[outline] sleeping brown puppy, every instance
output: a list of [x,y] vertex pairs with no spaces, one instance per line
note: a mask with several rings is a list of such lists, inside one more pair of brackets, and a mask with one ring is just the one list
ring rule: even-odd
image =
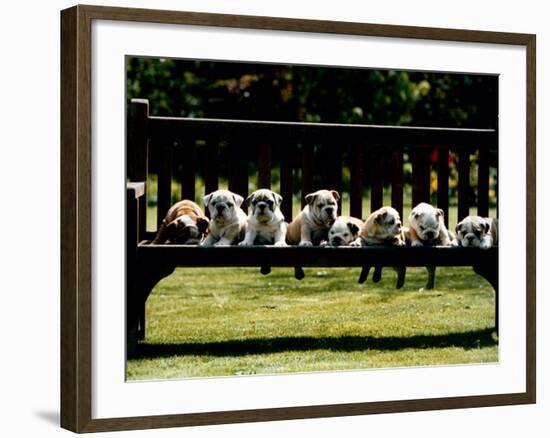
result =
[[152,243],[155,244],[180,244],[195,245],[199,243],[208,230],[209,221],[199,206],[191,200],[182,200],[173,205],[168,211],[160,226],[156,236]]

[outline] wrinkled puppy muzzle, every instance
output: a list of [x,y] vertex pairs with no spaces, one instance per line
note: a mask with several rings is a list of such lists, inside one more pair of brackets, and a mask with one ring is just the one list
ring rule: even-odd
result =
[[330,244],[330,246],[336,246],[334,247],[346,245],[346,243],[344,239],[338,236],[334,236],[336,237],[332,237],[329,242]]

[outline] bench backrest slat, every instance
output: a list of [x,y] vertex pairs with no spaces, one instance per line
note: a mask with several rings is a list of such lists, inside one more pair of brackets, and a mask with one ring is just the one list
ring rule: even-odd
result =
[[159,227],[172,203],[171,196],[172,173],[173,159],[173,153],[174,149],[172,144],[164,142],[159,148],[161,153],[159,163],[158,186],[157,222],[157,228]]
[[399,149],[393,149],[391,157],[391,204],[398,212],[404,224],[406,219],[403,216],[403,205],[404,187],[403,150]]
[[363,214],[367,217],[369,213],[383,207],[383,174],[385,150],[381,147],[377,147],[370,150],[368,155],[369,173],[371,192],[370,207],[370,211]]
[[489,172],[489,164],[490,154],[488,148],[482,148],[479,150],[478,169],[478,210],[477,214],[486,218],[489,214],[489,182],[490,177]]
[[444,222],[447,227],[449,223],[449,148],[441,148],[437,150],[437,206],[444,211]]
[[458,169],[458,221],[469,215],[469,204],[471,194],[470,191],[470,152],[467,150],[461,150],[458,155],[458,161],[457,165]]

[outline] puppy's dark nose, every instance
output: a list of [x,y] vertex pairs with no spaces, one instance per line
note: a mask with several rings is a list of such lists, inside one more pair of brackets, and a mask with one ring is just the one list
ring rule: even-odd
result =
[[470,241],[470,242],[474,240],[474,236],[469,235],[468,237],[467,235],[467,240]]
[[435,237],[435,233],[432,231],[427,231],[425,234],[428,239],[431,239]]
[[260,211],[264,211],[266,206],[266,204],[264,203],[260,203],[259,202],[258,207]]
[[334,209],[331,207],[327,207],[326,210],[327,214],[331,215],[333,213]]
[[224,206],[220,205],[219,205],[217,206],[216,207],[216,208],[218,212],[218,213],[222,213],[224,209]]

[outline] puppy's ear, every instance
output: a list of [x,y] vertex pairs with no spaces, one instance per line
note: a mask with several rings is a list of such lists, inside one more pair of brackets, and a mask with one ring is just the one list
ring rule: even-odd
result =
[[305,199],[308,204],[311,205],[313,204],[317,195],[316,193],[310,193],[305,196]]
[[377,224],[382,224],[387,215],[387,212],[381,212],[383,213],[379,213],[375,218],[375,222],[379,223]]
[[460,233],[462,225],[462,223],[461,222],[457,224],[455,228],[455,233],[458,234]]
[[337,202],[338,201],[340,200],[340,195],[337,191],[333,190],[330,190],[330,192]]
[[241,196],[237,194],[234,193],[232,194],[234,199],[235,204],[239,207],[241,206],[244,200],[245,199]]
[[351,232],[354,236],[358,234],[359,230],[359,228],[355,223],[349,222],[348,221],[347,225]]
[[211,193],[203,197],[203,200],[205,207],[209,207],[208,206],[211,200],[213,194]]
[[273,192],[272,193],[275,200],[276,205],[279,206],[280,206],[283,200],[282,196],[280,194]]
[[181,222],[177,219],[174,220],[166,225],[166,233],[167,239],[169,239],[175,237],[179,232],[181,226]]
[[207,230],[209,225],[209,221],[208,218],[204,217],[199,217],[197,220],[197,227],[202,234],[206,234],[205,233]]
[[439,218],[444,218],[444,211],[440,208],[436,208],[436,217]]
[[252,195],[254,194],[250,194],[246,199],[245,202],[246,206],[248,206],[249,207],[252,201],[254,196]]
[[483,223],[484,231],[486,235],[489,232],[490,228],[490,222],[487,220],[486,219]]

